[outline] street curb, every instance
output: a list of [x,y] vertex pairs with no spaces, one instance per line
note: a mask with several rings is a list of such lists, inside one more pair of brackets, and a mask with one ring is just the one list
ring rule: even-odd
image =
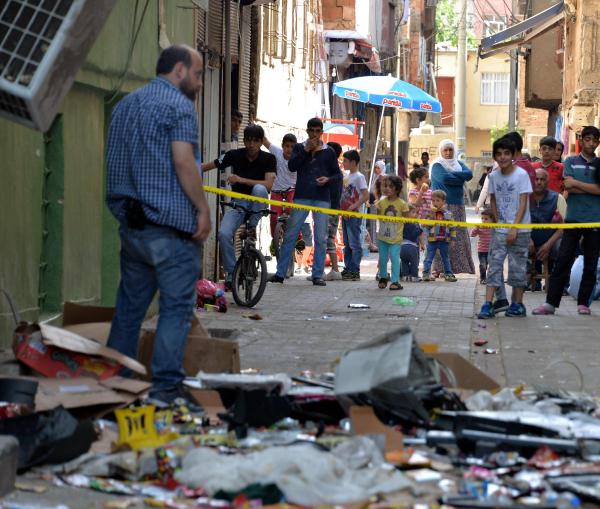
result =
[[19,444],[17,439],[11,436],[5,435],[0,435],[0,496],[5,496],[13,490],[15,485],[18,461],[18,452]]

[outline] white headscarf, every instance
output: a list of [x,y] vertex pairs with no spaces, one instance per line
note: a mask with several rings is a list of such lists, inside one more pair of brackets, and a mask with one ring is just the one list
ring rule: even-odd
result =
[[[456,157],[456,150],[455,145],[453,141],[449,139],[445,139],[440,142],[438,149],[439,157],[434,160],[432,164],[439,163],[445,170],[452,172],[461,172],[462,168],[458,161]],[[447,147],[452,147],[454,157],[451,159],[446,159],[443,157],[442,150]]]

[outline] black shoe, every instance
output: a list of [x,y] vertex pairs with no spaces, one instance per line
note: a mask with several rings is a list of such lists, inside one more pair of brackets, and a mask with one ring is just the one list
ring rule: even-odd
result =
[[495,314],[506,311],[509,307],[509,303],[507,299],[502,299],[495,301],[493,304],[493,309]]
[[277,275],[278,274],[272,274],[268,279],[269,282],[274,283],[279,283],[283,284],[284,282],[284,278]]
[[326,282],[324,279],[320,278],[315,278],[312,280],[314,286],[326,286]]
[[163,406],[182,405],[186,406],[191,413],[200,413],[204,411],[203,407],[198,402],[183,384],[179,384],[174,388],[169,390],[157,391],[150,391],[150,399],[162,404]]

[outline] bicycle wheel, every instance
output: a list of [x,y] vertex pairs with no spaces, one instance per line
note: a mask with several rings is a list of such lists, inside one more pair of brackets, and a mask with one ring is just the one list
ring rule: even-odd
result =
[[237,261],[233,272],[232,281],[232,294],[237,305],[244,307],[253,307],[259,302],[264,292],[267,281],[267,270],[266,261],[263,255],[259,251],[254,248],[246,248]]
[[[284,223],[278,222],[276,226],[274,234],[275,252],[275,258],[279,259],[280,252],[283,242],[285,234],[285,228]],[[295,262],[294,257],[294,252],[293,252],[289,263],[286,275],[286,278],[293,277],[294,273]]]

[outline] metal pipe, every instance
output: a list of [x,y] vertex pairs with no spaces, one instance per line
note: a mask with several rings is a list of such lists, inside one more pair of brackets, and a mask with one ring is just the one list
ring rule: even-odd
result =
[[467,4],[466,0],[460,0],[459,7],[458,41],[457,62],[457,70],[455,95],[456,111],[456,145],[457,157],[466,153],[466,86],[467,50],[466,38],[467,32],[466,20],[467,18]]
[[231,144],[231,76],[232,72],[231,49],[231,0],[225,0],[224,5],[225,11],[224,15],[225,27],[225,52],[224,75],[224,140],[227,144]]

